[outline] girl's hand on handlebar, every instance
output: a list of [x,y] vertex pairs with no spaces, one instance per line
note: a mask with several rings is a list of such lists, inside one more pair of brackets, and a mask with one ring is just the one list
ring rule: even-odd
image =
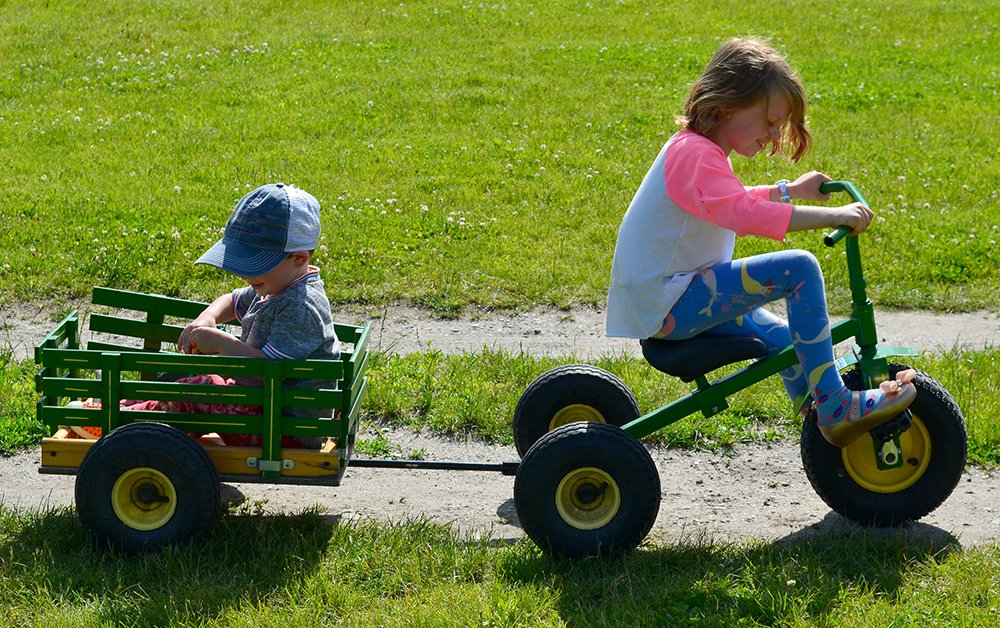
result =
[[851,235],[858,235],[868,229],[871,223],[874,213],[871,209],[861,203],[856,202],[849,205],[833,208],[832,212],[834,219],[829,226],[833,227],[846,226],[852,229]]
[[820,172],[813,171],[800,176],[788,186],[790,195],[793,198],[817,201],[825,201],[829,199],[832,194],[822,194],[820,191],[820,185],[825,182],[832,181],[830,177]]

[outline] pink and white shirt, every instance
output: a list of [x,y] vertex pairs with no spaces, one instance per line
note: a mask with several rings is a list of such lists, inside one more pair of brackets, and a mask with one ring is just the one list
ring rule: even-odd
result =
[[769,201],[770,186],[745,187],[735,175],[728,157],[717,144],[695,132],[684,130],[671,137],[661,150],[639,187],[622,221],[615,249],[608,299],[606,332],[609,337],[649,338],[661,328],[664,318],[686,289],[696,272],[732,259],[736,235],[757,235],[781,241],[787,232],[793,206]]

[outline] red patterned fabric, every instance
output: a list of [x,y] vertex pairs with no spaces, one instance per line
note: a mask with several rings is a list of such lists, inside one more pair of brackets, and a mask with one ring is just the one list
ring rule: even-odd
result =
[[[262,409],[258,406],[231,404],[161,400],[132,401],[123,399],[120,406],[125,410],[137,410],[208,414],[249,416],[262,414]],[[235,384],[233,379],[212,374],[185,377],[178,379],[176,383],[226,386]],[[253,447],[261,447],[263,438],[255,434],[233,434],[225,433],[219,435],[227,445]],[[283,436],[281,442],[282,448],[299,448],[299,444],[293,437]],[[196,437],[203,434],[191,434]]]

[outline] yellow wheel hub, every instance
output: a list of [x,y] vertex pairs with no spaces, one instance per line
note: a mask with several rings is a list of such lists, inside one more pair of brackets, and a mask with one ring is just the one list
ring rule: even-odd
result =
[[594,407],[584,404],[571,404],[559,410],[552,418],[549,425],[549,431],[568,424],[582,422],[587,422],[606,423],[603,414]]
[[877,463],[877,449],[870,434],[866,434],[842,449],[842,459],[847,473],[858,485],[873,492],[886,494],[900,492],[910,487],[921,478],[928,468],[931,456],[931,438],[925,426],[916,414],[912,415],[912,426],[899,436],[899,454],[903,460],[902,465],[896,468],[880,469]]
[[142,531],[155,530],[167,524],[172,518],[176,509],[177,495],[173,484],[166,475],[156,469],[145,467],[138,467],[125,472],[117,480],[112,490],[111,501],[114,512],[122,523],[131,528]]
[[569,525],[580,530],[593,530],[601,528],[611,522],[617,514],[621,506],[621,493],[617,483],[607,472],[592,466],[574,470],[567,474],[558,485],[555,497],[557,510],[564,521]]

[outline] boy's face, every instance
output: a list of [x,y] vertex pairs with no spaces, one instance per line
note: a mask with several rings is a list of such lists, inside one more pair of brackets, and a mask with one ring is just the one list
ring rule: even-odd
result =
[[791,108],[788,97],[781,93],[774,93],[768,98],[752,106],[730,112],[713,133],[710,138],[728,154],[732,151],[750,159],[763,150],[773,141],[779,141],[782,129],[790,116]]
[[260,296],[265,297],[283,292],[288,286],[307,272],[310,256],[308,252],[296,252],[289,255],[273,269],[262,275],[254,277],[241,276]]

